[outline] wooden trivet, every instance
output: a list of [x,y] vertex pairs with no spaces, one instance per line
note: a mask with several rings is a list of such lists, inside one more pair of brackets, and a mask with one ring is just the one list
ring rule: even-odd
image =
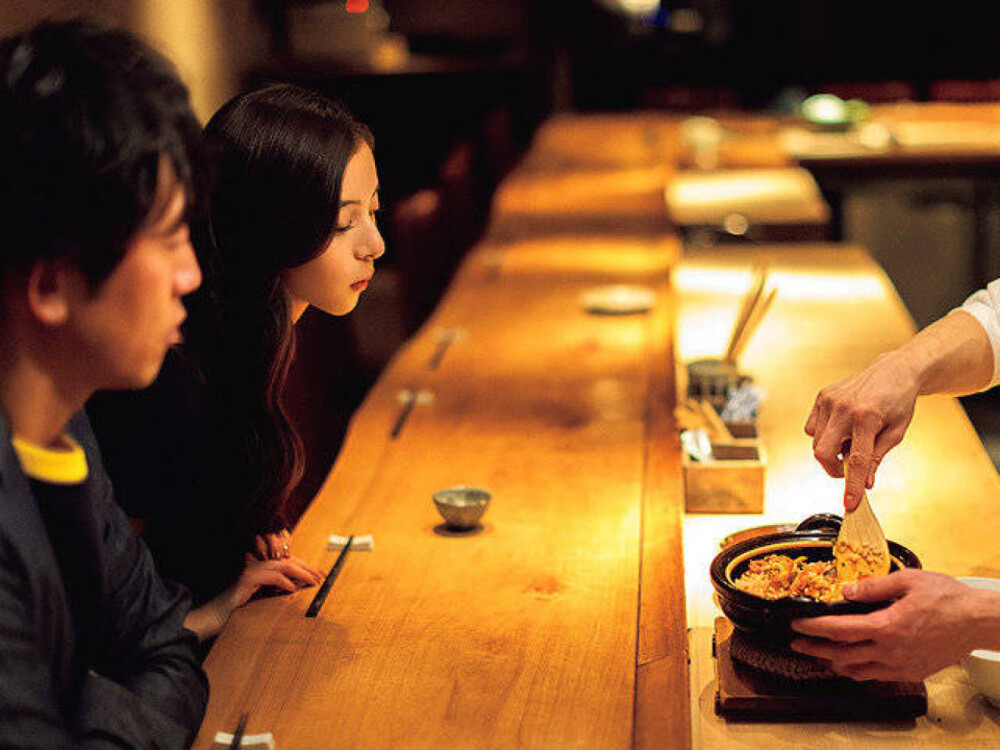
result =
[[913,719],[927,712],[927,694],[923,683],[880,682],[860,683],[841,678],[812,680],[779,678],[733,661],[731,643],[734,627],[728,619],[721,617],[715,621],[714,648],[716,675],[716,713],[728,719],[771,721],[803,721],[842,720],[891,721]]

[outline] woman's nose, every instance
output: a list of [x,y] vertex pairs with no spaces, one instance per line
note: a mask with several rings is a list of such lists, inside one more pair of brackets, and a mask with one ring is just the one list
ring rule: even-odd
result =
[[195,254],[193,247],[189,241],[181,254],[180,264],[175,275],[175,287],[179,296],[184,296],[194,291],[202,284],[202,273]]
[[362,248],[361,258],[376,260],[384,255],[385,251],[385,243],[377,227],[373,224],[371,225]]

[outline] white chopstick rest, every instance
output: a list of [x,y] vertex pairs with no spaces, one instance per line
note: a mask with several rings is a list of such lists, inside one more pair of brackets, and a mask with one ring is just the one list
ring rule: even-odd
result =
[[[374,542],[373,535],[369,534],[367,535],[355,535],[353,541],[351,548],[352,551],[373,551],[374,547]],[[328,551],[334,551],[342,549],[347,544],[349,537],[333,534],[329,536],[327,547]]]
[[[274,750],[275,746],[274,738],[272,733],[268,732],[266,733],[252,734],[245,734],[241,739],[240,747],[249,750]],[[225,732],[220,731],[216,733],[213,744],[217,747],[229,748],[233,740],[233,733]]]

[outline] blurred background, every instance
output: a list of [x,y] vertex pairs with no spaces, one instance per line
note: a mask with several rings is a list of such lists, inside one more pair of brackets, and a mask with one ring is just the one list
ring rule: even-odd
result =
[[[319,453],[335,451],[350,414],[396,349],[425,321],[462,256],[482,233],[494,188],[525,150],[538,124],[556,112],[656,110],[680,115],[731,110],[789,111],[808,94],[826,92],[876,103],[910,101],[1000,101],[1000,2],[957,0],[946,5],[846,0],[310,0],[6,0],[0,7],[0,33],[8,35],[46,18],[88,14],[135,31],[173,58],[191,89],[194,105],[203,121],[234,93],[275,79],[299,83],[344,101],[375,133],[388,252],[359,310],[344,320],[309,314],[301,326],[300,362],[294,375],[302,392],[331,394],[329,405],[310,401],[312,411],[342,415],[339,425],[304,429]],[[980,279],[1000,276],[1000,204],[993,173],[874,177],[837,187],[836,239],[863,243],[888,272],[919,326],[925,325],[965,299]],[[964,401],[988,447],[1000,443],[1000,413],[989,396]],[[327,470],[320,460],[302,493],[308,497]]]

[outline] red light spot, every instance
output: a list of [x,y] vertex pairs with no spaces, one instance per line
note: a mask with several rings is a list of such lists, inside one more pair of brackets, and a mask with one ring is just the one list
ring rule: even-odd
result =
[[366,12],[369,6],[369,0],[347,0],[346,5],[346,11],[349,13],[362,13]]

